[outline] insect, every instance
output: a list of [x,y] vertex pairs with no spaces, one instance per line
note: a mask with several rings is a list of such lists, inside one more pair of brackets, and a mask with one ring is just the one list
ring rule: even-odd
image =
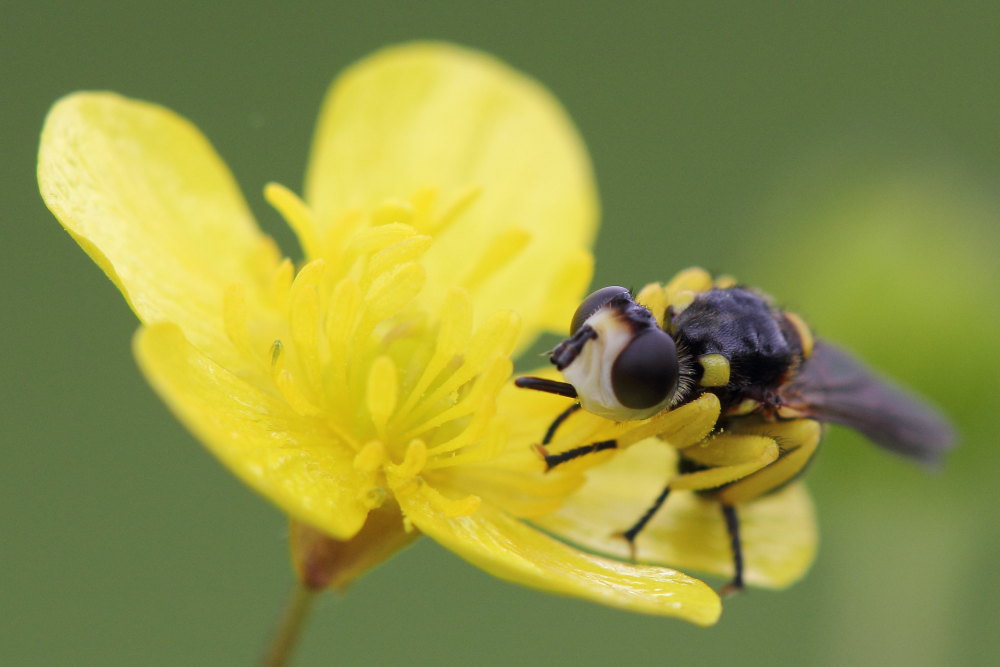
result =
[[552,423],[538,447],[548,469],[588,454],[618,447],[617,440],[604,440],[552,454],[547,449],[562,422],[581,409],[615,421],[643,420],[666,411],[690,410],[696,402],[711,407],[693,412],[692,442],[671,442],[679,448],[678,471],[644,513],[622,533],[635,560],[637,537],[675,489],[694,490],[719,502],[729,537],[735,576],[722,590],[727,593],[743,589],[743,556],[737,507],[782,487],[803,472],[820,445],[823,421],[852,427],[879,446],[923,463],[933,464],[955,443],[951,426],[934,408],[883,380],[850,355],[824,340],[817,340],[800,316],[779,309],[767,295],[727,278],[715,279],[702,269],[688,269],[666,285],[649,285],[636,296],[622,286],[605,287],[589,295],[576,310],[568,337],[552,350],[550,359],[566,382],[536,377],[517,378],[518,386],[576,399]]

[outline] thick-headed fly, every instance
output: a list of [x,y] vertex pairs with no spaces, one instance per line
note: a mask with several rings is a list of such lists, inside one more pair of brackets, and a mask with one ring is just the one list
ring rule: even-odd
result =
[[577,399],[552,422],[539,448],[549,469],[580,456],[617,447],[617,440],[605,440],[554,454],[545,450],[559,426],[579,408],[615,421],[639,420],[681,408],[712,393],[718,408],[698,418],[710,420],[695,442],[679,444],[678,472],[642,516],[621,534],[635,554],[635,539],[666,500],[672,488],[696,490],[719,501],[729,534],[735,575],[726,592],[743,588],[743,560],[736,507],[783,486],[802,472],[818,448],[822,432],[820,422],[833,422],[855,429],[879,446],[924,463],[933,464],[954,444],[953,430],[934,408],[885,382],[840,348],[815,338],[799,316],[776,308],[767,295],[724,278],[714,281],[701,269],[689,269],[665,287],[650,285],[635,298],[625,287],[604,287],[586,298],[573,316],[569,336],[552,351],[550,360],[563,375],[565,383],[536,377],[519,377],[516,385]]

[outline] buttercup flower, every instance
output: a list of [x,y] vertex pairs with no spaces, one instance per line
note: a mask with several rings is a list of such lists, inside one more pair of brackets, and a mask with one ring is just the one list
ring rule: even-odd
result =
[[[604,466],[601,457],[548,474],[532,447],[560,408],[559,399],[513,389],[511,357],[545,329],[563,332],[589,280],[597,201],[585,150],[561,108],[542,87],[485,55],[442,44],[413,44],[384,50],[348,70],[333,86],[322,108],[302,198],[281,185],[269,184],[263,194],[295,230],[304,259],[293,264],[259,231],[231,175],[207,141],[186,120],[161,107],[107,93],[77,93],[57,102],[44,125],[38,171],[42,194],[51,211],[122,292],[142,323],[133,348],[144,374],[178,417],[230,470],[292,517],[294,562],[307,585],[340,587],[420,534],[426,534],[484,570],[517,583],[627,609],[711,624],[721,612],[719,598],[707,585],[673,569],[593,555],[548,534],[621,558],[625,549],[612,538],[656,494],[647,487],[664,483],[671,448],[656,440],[640,442]],[[744,512],[749,580],[779,586],[800,574],[811,556],[809,539],[795,535],[795,556],[780,529],[804,523],[782,511],[790,504],[809,512],[801,489],[794,487]],[[641,541],[640,558],[724,573],[728,565],[721,523],[693,498],[679,499]],[[636,442],[660,432],[667,441],[684,430],[684,412],[629,426]],[[582,414],[563,440],[585,439],[601,428],[625,428]]]

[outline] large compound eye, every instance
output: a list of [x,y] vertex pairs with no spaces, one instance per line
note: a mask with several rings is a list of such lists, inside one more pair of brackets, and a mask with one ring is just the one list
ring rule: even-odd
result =
[[662,330],[655,328],[649,328],[638,333],[619,354],[611,368],[611,378],[612,388],[617,399],[623,406],[633,409],[645,409],[660,404],[672,396],[677,387],[679,376],[679,364],[675,344],[672,338]]
[[573,317],[570,330],[570,335],[575,334],[583,325],[585,321],[601,307],[613,299],[621,296],[630,297],[629,289],[619,286],[610,286],[598,290],[589,295],[581,304],[576,311]]

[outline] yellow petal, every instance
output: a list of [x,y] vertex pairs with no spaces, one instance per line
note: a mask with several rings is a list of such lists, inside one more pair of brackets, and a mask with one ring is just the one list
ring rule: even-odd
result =
[[290,515],[339,539],[348,539],[356,534],[364,522],[367,510],[360,500],[367,477],[353,466],[354,452],[320,426],[319,422],[298,416],[284,402],[264,393],[228,372],[202,354],[185,340],[179,328],[169,323],[140,328],[134,343],[138,362],[153,386],[181,421],[235,474]]
[[[532,521],[543,529],[585,548],[620,558],[629,558],[627,542],[615,534],[627,529],[641,516],[674,473],[676,454],[672,448],[654,440],[647,440],[619,453],[610,461],[587,471],[588,480],[556,513]],[[813,505],[803,485],[795,483],[778,492],[738,506],[745,561],[745,579],[752,584],[769,587],[786,587],[805,574],[815,555],[817,538]],[[637,539],[637,557],[642,562],[661,563],[672,567],[729,577],[732,573],[732,559],[727,534],[718,503],[684,491],[673,491],[665,504]]]
[[[371,211],[384,202],[436,189],[438,213],[478,188],[480,192],[442,233],[426,255],[427,287],[422,296],[436,306],[457,281],[471,291],[478,313],[510,308],[526,318],[520,341],[531,340],[542,326],[566,327],[590,276],[587,249],[594,233],[598,205],[589,161],[580,138],[559,103],[541,85],[484,54],[444,44],[418,43],[383,50],[355,65],[336,81],[325,101],[319,121],[306,183],[306,197],[321,227],[332,225],[350,210]],[[567,271],[579,280],[565,280]]]
[[701,625],[710,625],[716,621],[721,611],[721,604],[715,592],[702,582],[670,569],[617,562],[579,551],[548,536],[505,513],[485,503],[471,516],[448,518],[435,508],[418,485],[396,492],[402,508],[408,519],[423,532],[460,556],[494,576],[523,585],[551,592],[585,599],[636,612],[677,617]]
[[224,290],[230,283],[261,285],[277,262],[271,241],[260,233],[228,169],[204,137],[189,122],[163,107],[106,93],[76,93],[57,102],[48,115],[42,135],[38,169],[39,188],[47,205],[67,230],[114,281],[142,322],[172,321],[179,324],[195,346],[215,352],[225,337],[222,319]]

